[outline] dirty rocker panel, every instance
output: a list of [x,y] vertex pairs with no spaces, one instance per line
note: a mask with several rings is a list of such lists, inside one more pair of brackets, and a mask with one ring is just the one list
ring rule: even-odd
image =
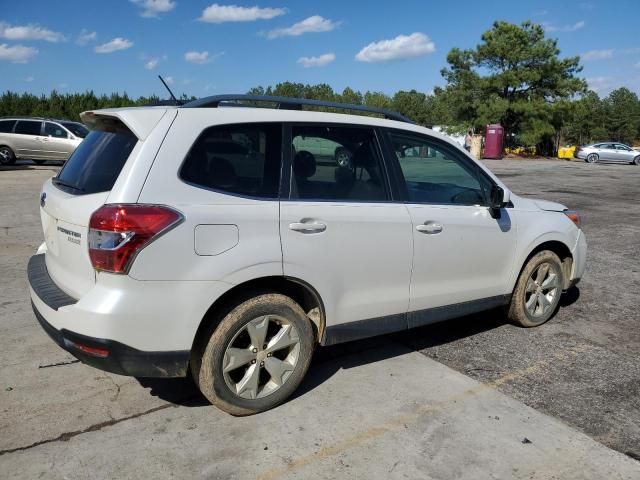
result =
[[331,345],[409,329],[459,317],[506,305],[510,302],[511,294],[492,297],[412,312],[356,321],[326,327],[323,345]]

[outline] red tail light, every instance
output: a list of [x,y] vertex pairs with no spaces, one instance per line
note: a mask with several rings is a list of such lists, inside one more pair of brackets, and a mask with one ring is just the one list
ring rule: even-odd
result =
[[105,205],[93,213],[90,220],[88,240],[89,254],[93,267],[97,270],[115,273],[126,273],[138,253],[155,239],[182,221],[183,217],[180,213],[168,207],[155,205],[133,204],[120,204],[116,205]]

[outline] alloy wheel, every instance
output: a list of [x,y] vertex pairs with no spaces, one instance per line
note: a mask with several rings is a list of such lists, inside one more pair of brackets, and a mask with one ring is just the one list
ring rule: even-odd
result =
[[528,280],[525,290],[525,307],[529,315],[535,318],[543,317],[549,313],[549,311],[555,308],[560,292],[559,272],[556,271],[556,267],[550,263],[544,263],[540,264],[532,274]]
[[294,325],[285,318],[275,315],[265,315],[252,320],[245,324],[235,335],[226,348],[223,360],[223,374],[225,382],[232,392],[242,398],[249,399],[263,398],[273,393],[283,386],[294,371],[300,357],[300,338]]

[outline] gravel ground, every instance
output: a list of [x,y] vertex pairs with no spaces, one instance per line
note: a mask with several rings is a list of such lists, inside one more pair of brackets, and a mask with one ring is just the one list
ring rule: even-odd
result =
[[557,417],[606,445],[640,460],[640,301],[640,257],[637,250],[640,245],[640,167],[630,165],[602,164],[591,165],[577,161],[523,160],[485,161],[489,168],[517,194],[560,202],[581,213],[588,246],[587,272],[578,287],[564,295],[558,315],[542,327],[525,330],[506,323],[500,310],[424,328],[403,336],[406,341],[426,355],[477,380],[489,382],[510,372],[521,372],[497,387],[503,392],[538,410]]

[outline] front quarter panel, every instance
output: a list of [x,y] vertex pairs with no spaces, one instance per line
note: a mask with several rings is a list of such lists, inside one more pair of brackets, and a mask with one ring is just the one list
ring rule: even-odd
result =
[[511,290],[514,288],[521,270],[529,255],[540,245],[546,242],[554,241],[563,243],[571,252],[575,251],[580,234],[580,230],[576,228],[572,221],[561,212],[521,209],[515,208],[513,214],[517,217],[518,233],[518,246],[516,257],[515,267],[510,280]]

